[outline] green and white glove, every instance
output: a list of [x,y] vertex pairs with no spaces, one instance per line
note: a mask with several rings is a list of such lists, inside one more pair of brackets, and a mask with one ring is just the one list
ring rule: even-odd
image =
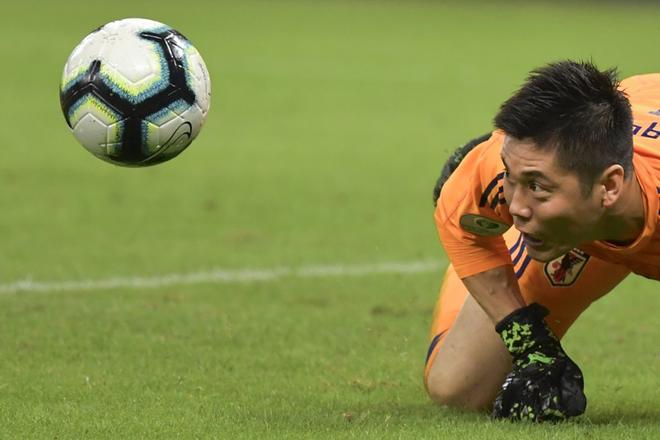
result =
[[512,357],[513,365],[512,371],[508,375],[494,403],[492,417],[514,420],[528,420],[536,422],[549,421],[559,421],[582,414],[586,407],[586,397],[583,391],[584,385],[582,373],[579,368],[565,353],[556,337],[545,323],[544,318],[548,314],[548,310],[537,303],[533,303],[510,314],[496,325],[496,330],[500,335]]

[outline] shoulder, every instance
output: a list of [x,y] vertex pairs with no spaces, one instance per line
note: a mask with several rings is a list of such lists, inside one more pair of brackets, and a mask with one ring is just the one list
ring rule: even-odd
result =
[[633,140],[635,147],[635,152],[642,156],[657,159],[660,152],[660,73],[651,73],[647,74],[638,75],[627,78],[621,82],[620,88],[628,97],[631,104],[633,115]]
[[498,181],[502,179],[504,167],[501,157],[502,146],[504,142],[505,134],[498,130],[493,132],[491,137],[477,148],[475,154],[467,164],[471,166],[473,175],[477,177],[482,187],[495,186]]
[[442,188],[437,204],[436,217],[444,218],[468,213],[472,214],[502,216],[508,219],[508,215],[502,212],[505,208],[503,196],[502,181],[504,174],[504,166],[501,159],[501,150],[505,135],[500,131],[495,131],[489,139],[481,143],[467,154]]
[[488,175],[491,171],[504,169],[501,159],[501,151],[505,135],[499,130],[492,132],[490,137],[475,147],[461,162],[460,167],[469,172],[477,170],[481,171]]
[[650,73],[648,74],[642,74],[629,77],[621,81],[619,88],[625,93],[633,104],[639,101],[643,101],[652,100],[657,102],[660,98],[660,73]]
[[[462,198],[465,193],[470,190],[472,186],[486,186],[500,173],[503,168],[501,160],[501,149],[505,135],[499,131],[494,131],[490,136],[477,145],[470,149],[468,153],[461,157],[460,161],[445,180],[443,184],[443,190],[440,193],[440,198],[448,199]],[[448,191],[444,190],[446,187],[452,189]]]

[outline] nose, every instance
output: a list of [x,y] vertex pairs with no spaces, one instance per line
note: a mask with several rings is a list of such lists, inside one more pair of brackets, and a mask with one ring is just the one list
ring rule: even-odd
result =
[[509,212],[516,220],[526,222],[531,218],[532,212],[528,205],[525,203],[524,199],[518,190],[513,190],[515,191],[510,192],[508,200],[509,208]]

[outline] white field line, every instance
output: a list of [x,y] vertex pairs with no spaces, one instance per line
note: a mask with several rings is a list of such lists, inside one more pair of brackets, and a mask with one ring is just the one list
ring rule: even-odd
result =
[[10,283],[0,284],[0,294],[29,293],[42,293],[102,290],[120,288],[145,289],[181,285],[232,283],[263,282],[273,281],[287,277],[294,278],[314,278],[356,276],[376,274],[407,274],[426,273],[434,271],[440,271],[445,262],[438,260],[434,261],[426,260],[424,261],[398,262],[390,262],[367,264],[345,265],[326,265],[294,267],[279,267],[268,269],[250,269],[230,270],[218,269],[188,273],[173,273],[147,277],[117,277],[102,279],[51,281],[38,281],[30,279],[18,280]]

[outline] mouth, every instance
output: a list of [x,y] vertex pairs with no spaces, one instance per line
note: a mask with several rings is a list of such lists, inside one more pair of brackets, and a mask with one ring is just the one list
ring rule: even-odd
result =
[[527,247],[531,247],[533,249],[538,249],[544,246],[545,242],[545,241],[541,239],[531,235],[527,233],[522,232],[523,238],[524,241]]

